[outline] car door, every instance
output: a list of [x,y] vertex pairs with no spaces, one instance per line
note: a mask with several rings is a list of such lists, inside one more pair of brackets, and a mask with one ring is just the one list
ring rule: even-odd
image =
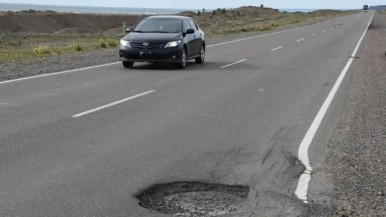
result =
[[195,24],[193,20],[189,19],[190,26],[191,26],[195,31],[193,38],[193,52],[192,50],[193,54],[191,55],[195,56],[199,55],[202,43],[202,40],[200,34],[201,34],[199,29],[197,25]]
[[[185,44],[186,42],[187,52],[187,57],[188,59],[193,56],[195,55],[194,46],[194,34],[187,34],[184,36]],[[187,30],[192,28],[188,20],[186,19],[185,18],[183,22],[184,26],[184,32],[185,34]]]

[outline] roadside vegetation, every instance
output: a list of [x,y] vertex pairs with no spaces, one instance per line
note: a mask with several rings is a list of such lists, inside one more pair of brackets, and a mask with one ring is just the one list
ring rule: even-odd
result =
[[[123,37],[122,27],[117,26],[116,28],[106,32],[85,33],[76,31],[84,31],[84,29],[70,29],[72,32],[67,29],[50,34],[22,33],[8,34],[0,35],[0,62],[16,62],[25,59],[39,58],[39,57],[77,53],[78,52],[91,52],[96,50],[112,48],[118,47],[120,38]],[[281,12],[275,9],[266,8],[262,5],[259,7],[243,7],[235,9],[219,9],[212,11],[205,11],[205,9],[195,12],[183,12],[179,15],[184,15],[192,17],[206,33],[208,37],[215,37],[220,35],[235,34],[245,32],[266,31],[273,30],[282,26],[304,22],[311,22],[333,17],[346,15],[354,12],[351,11],[344,11],[322,10],[310,13],[294,12],[296,13]],[[135,26],[138,19],[133,19],[127,22],[129,26]]]
[[13,62],[22,60],[28,58],[32,58],[55,55],[69,54],[79,52],[85,52],[109,48],[113,48],[118,47],[121,36],[112,36],[90,35],[46,35],[48,34],[39,35],[33,34],[35,35],[23,35],[8,37],[4,37],[0,38],[0,62]]

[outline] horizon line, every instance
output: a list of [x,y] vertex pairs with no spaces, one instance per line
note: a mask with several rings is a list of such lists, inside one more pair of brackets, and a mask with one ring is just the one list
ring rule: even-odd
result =
[[[83,7],[104,8],[114,8],[141,9],[157,9],[186,10],[200,10],[200,8],[165,8],[159,7],[161,8],[149,7],[128,7],[108,6],[96,6],[76,5],[69,5],[53,4],[49,4],[29,3],[18,3],[4,2],[0,2],[0,4],[5,4],[22,5],[26,5],[47,6],[64,6],[79,7]],[[282,10],[355,10],[358,8],[272,8],[268,6],[264,8],[268,8]],[[261,7],[257,5],[245,5],[243,6],[228,8],[225,9],[234,9],[242,7],[250,7],[248,6]],[[219,8],[217,8],[208,8],[208,10],[215,10]],[[375,5],[378,6],[382,6],[380,5]],[[374,6],[370,6],[368,7],[372,7]]]

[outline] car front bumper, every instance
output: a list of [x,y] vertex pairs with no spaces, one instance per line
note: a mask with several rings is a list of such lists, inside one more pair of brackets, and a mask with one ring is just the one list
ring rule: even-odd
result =
[[121,61],[143,62],[179,62],[181,59],[182,52],[182,48],[178,47],[174,48],[170,48],[150,49],[146,49],[126,48],[121,46],[119,50],[119,56]]

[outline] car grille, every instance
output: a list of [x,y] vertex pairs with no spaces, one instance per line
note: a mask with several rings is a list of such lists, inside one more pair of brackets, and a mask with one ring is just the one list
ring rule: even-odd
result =
[[144,46],[147,44],[145,43],[130,42],[131,46],[131,47],[141,49],[158,49],[163,47],[163,43],[148,43],[147,45],[149,46]]

